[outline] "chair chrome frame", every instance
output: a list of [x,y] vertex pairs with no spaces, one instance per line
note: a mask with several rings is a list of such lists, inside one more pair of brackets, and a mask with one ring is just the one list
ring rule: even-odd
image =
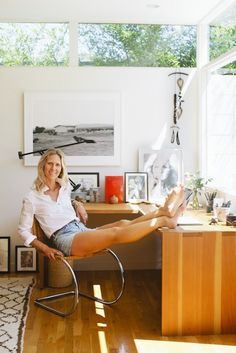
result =
[[[79,290],[79,284],[76,278],[75,273],[72,267],[69,262],[68,262],[66,257],[58,257],[59,260],[63,262],[70,272],[72,277],[72,284],[74,289],[69,291],[64,292],[42,297],[35,300],[34,303],[38,306],[59,316],[65,317],[71,314],[75,311],[79,301],[80,296],[87,298],[91,300],[99,302],[106,305],[111,305],[115,303],[119,300],[123,293],[125,284],[124,270],[121,262],[118,256],[110,249],[108,248],[103,250],[112,256],[116,261],[118,265],[120,271],[121,281],[121,287],[119,292],[117,296],[112,300],[108,300],[94,296],[90,295]],[[45,303],[46,302],[55,300],[60,299],[68,296],[73,296],[73,303],[70,309],[64,312],[56,309]],[[75,256],[75,257],[71,256],[67,259],[79,259]]]

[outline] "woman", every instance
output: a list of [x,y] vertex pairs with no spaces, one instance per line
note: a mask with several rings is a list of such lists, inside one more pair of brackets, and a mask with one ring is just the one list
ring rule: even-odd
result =
[[[131,221],[127,220],[123,220],[92,229],[86,227],[87,214],[81,203],[76,203],[75,210],[72,205],[70,196],[71,188],[68,179],[64,158],[64,154],[59,149],[49,149],[41,158],[38,165],[38,175],[34,183],[34,187],[24,199],[21,214],[18,230],[26,246],[32,246],[43,253],[51,259],[55,259],[55,256],[74,255],[82,257],[92,255],[92,254],[117,243],[130,243],[139,240],[158,228],[163,227],[174,228],[177,224],[177,219],[184,209],[184,190],[182,186],[173,190],[167,198],[164,206],[155,211],[137,218]],[[32,234],[32,225],[35,216],[48,239],[49,237],[50,247],[38,240],[36,236]]]

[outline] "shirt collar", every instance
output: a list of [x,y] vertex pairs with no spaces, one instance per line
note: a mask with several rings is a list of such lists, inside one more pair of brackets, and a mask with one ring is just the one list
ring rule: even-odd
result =
[[[47,192],[45,191],[49,190],[49,187],[46,185],[45,184],[41,190],[42,193]],[[59,178],[56,180],[61,187],[64,185],[64,184],[61,178]]]

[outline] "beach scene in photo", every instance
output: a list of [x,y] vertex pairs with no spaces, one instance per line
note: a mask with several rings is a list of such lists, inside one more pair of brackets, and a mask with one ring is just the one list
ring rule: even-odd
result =
[[60,147],[67,156],[113,156],[114,152],[117,118],[117,108],[116,99],[112,96],[107,94],[73,93],[66,92],[64,93],[43,93],[30,95],[29,101],[31,122],[33,151],[35,156],[39,155],[36,151],[70,144],[70,146]]
[[73,145],[61,148],[66,155],[71,156],[112,156],[114,153],[114,126],[110,124],[84,124],[82,125],[58,125],[48,128],[41,126],[42,127],[35,126],[33,133],[33,151],[42,150],[40,149],[56,147],[68,144],[73,144]]

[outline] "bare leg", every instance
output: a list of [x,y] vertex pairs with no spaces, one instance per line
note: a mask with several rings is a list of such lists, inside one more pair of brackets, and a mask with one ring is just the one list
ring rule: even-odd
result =
[[173,189],[166,198],[164,205],[160,207],[156,210],[145,215],[140,216],[133,220],[122,220],[112,223],[107,224],[100,227],[97,229],[105,229],[118,226],[119,227],[123,227],[127,226],[148,220],[158,217],[163,216],[173,217],[175,214],[180,205],[183,203],[184,199],[184,188],[181,186]]
[[172,228],[176,227],[178,218],[183,211],[185,207],[179,207],[174,217],[170,218],[165,216],[163,216],[140,222],[134,224],[130,224],[125,227],[115,227],[104,229],[99,229],[92,231],[80,233],[76,235],[72,243],[71,255],[75,255],[83,257],[91,255],[110,246],[114,244],[123,243],[131,243],[143,238],[156,229],[161,227],[165,227]]

